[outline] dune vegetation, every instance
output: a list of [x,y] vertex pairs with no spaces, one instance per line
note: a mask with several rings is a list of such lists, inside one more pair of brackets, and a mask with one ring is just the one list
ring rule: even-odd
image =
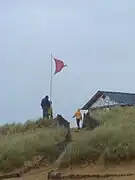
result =
[[101,126],[92,131],[86,131],[81,133],[81,130],[78,134],[79,138],[69,144],[58,160],[57,163],[59,167],[66,167],[70,165],[72,165],[84,163],[96,162],[100,159],[102,159],[102,162],[105,163],[125,161],[125,160],[128,161],[135,158],[135,153],[135,107],[123,107],[119,108],[114,108],[107,112],[101,111],[99,111],[95,112],[96,117],[98,117],[101,121]]
[[101,158],[103,163],[117,162],[122,161],[128,161],[134,159],[135,153],[135,107],[122,107],[120,108],[114,108],[107,112],[101,111],[95,112],[95,117],[101,120],[101,124],[99,127],[92,131],[85,130],[83,129],[78,132],[74,132],[74,130],[71,130],[72,134],[72,140],[67,146],[60,156],[58,158],[57,144],[63,141],[65,137],[66,130],[63,128],[59,128],[55,126],[56,124],[51,120],[44,120],[40,119],[36,121],[28,121],[24,124],[7,124],[0,127],[0,172],[7,172],[12,171],[23,166],[25,162],[30,161],[37,156],[44,156],[49,163],[55,162],[58,167],[66,167],[78,164],[96,162]]
[[25,162],[30,161],[35,157],[41,155],[39,156],[43,156],[46,158],[47,162],[51,162],[56,159],[57,155],[58,155],[57,148],[56,149],[57,143],[58,143],[64,140],[65,134],[65,130],[63,129],[59,129],[55,127],[55,123],[50,120],[44,120],[40,119],[36,121],[28,121],[24,124],[7,124],[3,126],[1,126],[0,131],[0,171],[3,172],[8,172],[12,171],[17,168],[19,168],[23,166]]

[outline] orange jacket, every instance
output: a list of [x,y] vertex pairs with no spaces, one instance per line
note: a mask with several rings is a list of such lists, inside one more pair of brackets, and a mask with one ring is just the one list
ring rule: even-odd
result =
[[80,111],[77,111],[74,115],[73,117],[76,117],[76,119],[82,119],[82,115]]

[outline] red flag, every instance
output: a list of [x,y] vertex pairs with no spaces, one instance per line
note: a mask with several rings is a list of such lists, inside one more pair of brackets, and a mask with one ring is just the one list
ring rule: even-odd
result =
[[53,57],[53,58],[55,62],[56,67],[54,75],[61,71],[63,68],[67,66],[67,65],[64,64],[64,62]]

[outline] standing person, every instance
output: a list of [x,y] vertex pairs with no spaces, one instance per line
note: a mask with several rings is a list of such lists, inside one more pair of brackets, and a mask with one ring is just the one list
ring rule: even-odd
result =
[[52,101],[50,101],[50,108],[48,109],[49,119],[53,119],[53,114]]
[[76,121],[78,129],[79,131],[80,127],[80,122],[82,119],[82,115],[80,111],[80,109],[78,109],[74,115],[73,118],[76,117]]
[[43,110],[43,119],[46,118],[48,119],[49,117],[48,111],[50,107],[50,103],[49,98],[47,95],[41,100],[41,106]]

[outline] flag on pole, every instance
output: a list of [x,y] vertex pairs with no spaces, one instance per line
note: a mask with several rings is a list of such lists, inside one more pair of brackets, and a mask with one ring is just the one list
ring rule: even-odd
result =
[[54,58],[55,64],[55,71],[54,75],[60,72],[63,68],[67,66],[68,65],[65,65],[63,61],[60,60],[55,58],[52,56],[53,60]]

